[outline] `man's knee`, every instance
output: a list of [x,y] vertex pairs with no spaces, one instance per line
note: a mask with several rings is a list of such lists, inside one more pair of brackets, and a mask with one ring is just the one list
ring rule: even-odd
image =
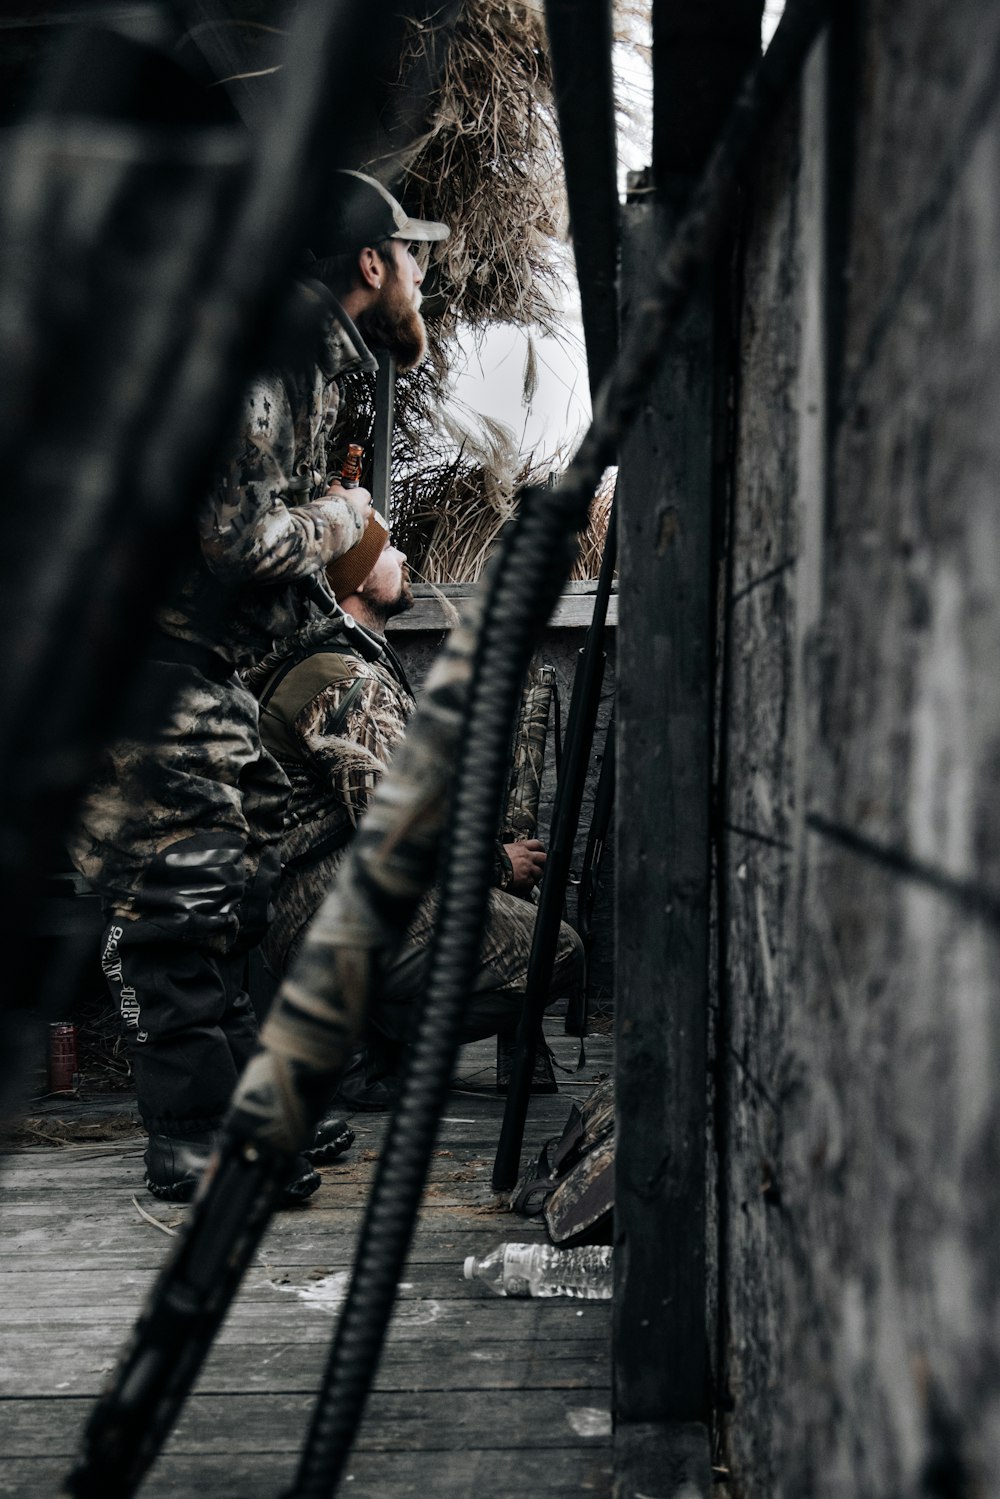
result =
[[585,951],[583,943],[577,932],[566,922],[561,922],[553,971],[551,990],[554,997],[561,997],[575,991],[583,983],[585,971]]

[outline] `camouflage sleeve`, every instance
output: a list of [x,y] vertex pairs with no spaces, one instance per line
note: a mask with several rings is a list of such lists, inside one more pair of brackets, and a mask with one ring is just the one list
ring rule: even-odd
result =
[[279,584],[312,575],[351,547],[364,529],[358,513],[342,499],[322,498],[295,505],[285,503],[287,482],[293,478],[292,417],[284,384],[278,377],[258,379],[245,398],[240,438],[200,516],[200,542],[206,562],[214,573],[229,583]]
[[[365,663],[352,661],[350,672],[321,690],[297,715],[292,726],[314,771],[322,777],[338,802],[345,807],[355,825],[365,811],[396,746],[404,736],[413,701],[372,673]],[[361,684],[339,733],[330,732],[340,705],[357,683]]]
[[512,862],[502,842],[498,840],[494,850],[494,864],[493,885],[502,891],[509,891],[514,879]]

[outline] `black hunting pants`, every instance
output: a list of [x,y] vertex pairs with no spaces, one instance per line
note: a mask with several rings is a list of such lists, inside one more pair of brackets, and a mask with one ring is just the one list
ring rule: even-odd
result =
[[100,959],[111,992],[119,1007],[135,1079],[140,1113],[148,1131],[183,1136],[211,1131],[221,1123],[235,1083],[257,1040],[257,1024],[243,981],[247,953],[261,938],[280,868],[278,849],[288,781],[259,741],[256,699],[208,653],[191,649],[192,661],[152,661],[146,669],[145,694],[160,706],[154,728],[112,745],[86,801],[71,850],[75,864],[101,894],[108,920]]

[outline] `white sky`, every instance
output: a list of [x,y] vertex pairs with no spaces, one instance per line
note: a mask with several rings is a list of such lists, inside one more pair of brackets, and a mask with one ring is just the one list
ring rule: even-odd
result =
[[534,452],[539,459],[555,454],[561,448],[571,449],[586,429],[590,418],[589,389],[578,308],[567,312],[565,332],[558,338],[534,336],[538,383],[530,408],[522,402],[523,376],[529,341],[522,330],[505,325],[489,330],[479,350],[467,349],[465,370],[456,375],[453,388],[458,401],[477,412],[500,420],[512,430],[518,450],[526,456]]

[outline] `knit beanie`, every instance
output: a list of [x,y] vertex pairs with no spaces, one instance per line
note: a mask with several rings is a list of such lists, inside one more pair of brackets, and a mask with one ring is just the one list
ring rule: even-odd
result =
[[356,593],[376,563],[388,540],[389,533],[387,524],[377,512],[373,511],[359,540],[345,553],[327,565],[326,576],[335,596],[339,600]]

